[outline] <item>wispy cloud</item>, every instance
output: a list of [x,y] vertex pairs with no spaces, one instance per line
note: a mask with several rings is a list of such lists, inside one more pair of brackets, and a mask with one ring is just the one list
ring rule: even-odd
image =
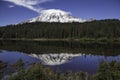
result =
[[11,8],[16,7],[14,5],[10,5],[7,7]]
[[6,1],[16,4],[14,5],[22,6],[29,9],[34,11],[40,13],[41,10],[43,10],[43,7],[39,7],[39,8],[34,6],[39,5],[43,3],[52,1],[54,0],[4,0],[2,1]]

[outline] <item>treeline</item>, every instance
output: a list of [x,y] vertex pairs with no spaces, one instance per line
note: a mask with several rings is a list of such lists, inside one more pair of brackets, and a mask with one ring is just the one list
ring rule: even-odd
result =
[[89,38],[87,39],[91,38],[95,39],[100,38],[104,38],[111,39],[115,38],[119,39],[120,37],[120,20],[114,19],[109,19],[105,20],[98,20],[90,22],[80,23],[50,23],[40,22],[30,23],[26,23],[15,25],[10,25],[2,27],[0,27],[0,38],[4,39],[15,38],[20,38],[18,39],[27,38],[31,39],[35,38],[56,39],[74,39]]
[[63,73],[59,70],[55,72],[54,72],[49,68],[44,67],[42,64],[38,64],[38,63],[33,65],[32,67],[27,69],[23,69],[19,70],[17,74],[15,75],[10,75],[12,76],[7,79],[10,80],[120,80],[120,62],[112,61],[111,62],[101,61],[100,65],[99,63],[99,68],[97,73],[92,75],[89,74],[85,72],[75,72],[69,71],[65,73]]
[[[3,65],[0,69],[1,73],[0,71],[0,79],[5,80],[120,80],[120,62],[118,61],[110,61],[112,62],[101,61],[99,65],[98,71],[94,74],[90,74],[86,72],[80,72],[82,71],[74,72],[70,71],[64,72],[64,73],[59,70],[58,70],[54,72],[53,71],[51,68],[46,67],[40,63],[35,63],[30,66],[32,67],[26,68],[24,67],[25,65],[22,59],[20,59],[15,63],[10,65],[6,65],[7,64],[1,61],[0,62],[1,63],[5,65],[4,67]],[[6,77],[5,76],[4,71],[7,67],[7,66],[11,67],[13,71],[11,71],[7,74],[10,76]],[[17,71],[14,71],[15,70]]]

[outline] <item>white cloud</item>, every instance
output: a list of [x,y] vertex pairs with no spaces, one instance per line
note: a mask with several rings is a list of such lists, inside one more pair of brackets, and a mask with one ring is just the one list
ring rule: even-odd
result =
[[14,5],[10,5],[7,7],[11,8],[16,7]]
[[15,4],[16,5],[25,7],[36,12],[40,13],[41,9],[42,10],[44,9],[41,7],[38,8],[34,6],[39,5],[46,2],[52,1],[54,0],[4,0],[2,1],[7,1]]

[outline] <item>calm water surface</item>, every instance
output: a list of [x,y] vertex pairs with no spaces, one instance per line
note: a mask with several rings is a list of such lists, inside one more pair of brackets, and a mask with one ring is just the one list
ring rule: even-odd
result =
[[70,70],[75,72],[79,71],[83,71],[88,72],[92,74],[94,74],[98,69],[98,65],[100,61],[105,60],[109,62],[110,61],[115,60],[120,61],[120,44],[118,43],[84,43],[76,42],[52,41],[32,42],[34,41],[0,41],[0,60],[1,60],[10,64],[12,64],[14,63],[21,58],[24,62],[27,66],[28,65],[32,63],[42,62],[45,66],[50,67],[55,71],[58,69],[59,69],[63,72],[69,71]]

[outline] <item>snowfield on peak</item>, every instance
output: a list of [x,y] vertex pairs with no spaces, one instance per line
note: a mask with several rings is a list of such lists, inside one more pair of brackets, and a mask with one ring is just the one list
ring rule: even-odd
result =
[[45,10],[41,11],[41,15],[35,18],[29,19],[31,20],[26,21],[27,23],[38,22],[56,22],[65,23],[78,22],[83,22],[87,21],[79,18],[77,18],[73,17],[70,12],[68,12],[56,9],[48,9],[50,10]]

